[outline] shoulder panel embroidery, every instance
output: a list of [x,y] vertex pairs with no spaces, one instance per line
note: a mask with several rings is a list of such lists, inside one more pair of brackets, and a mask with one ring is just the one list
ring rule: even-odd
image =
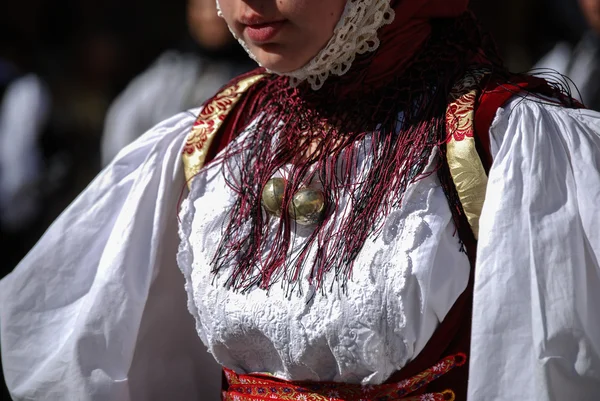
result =
[[452,89],[446,115],[446,126],[448,136],[446,146],[446,154],[450,172],[456,188],[464,211],[476,240],[479,233],[479,220],[484,202],[488,179],[480,157],[476,148],[474,124],[475,108],[475,103],[479,94],[480,83],[489,72],[487,69],[471,70]]
[[183,160],[185,177],[189,188],[192,178],[200,171],[204,164],[211,145],[218,131],[229,113],[237,103],[244,93],[253,85],[263,78],[265,74],[259,74],[241,80],[235,84],[226,88],[219,93],[208,102],[204,106],[192,128],[190,133],[187,138],[183,151]]

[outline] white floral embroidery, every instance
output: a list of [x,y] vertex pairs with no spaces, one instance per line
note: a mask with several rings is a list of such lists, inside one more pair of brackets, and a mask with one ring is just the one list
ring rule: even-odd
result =
[[409,384],[409,380],[404,380],[400,382],[396,385],[398,389],[404,389]]
[[[393,208],[385,221],[380,233],[367,241],[356,259],[352,276],[345,291],[340,288],[333,271],[325,276],[324,291],[316,291],[309,283],[307,270],[292,293],[281,281],[267,291],[256,287],[243,294],[227,289],[228,267],[215,277],[211,272],[211,262],[221,238],[222,228],[236,199],[235,195],[223,177],[223,162],[217,162],[202,170],[193,181],[188,199],[183,204],[180,215],[180,232],[181,242],[178,263],[186,279],[190,311],[195,318],[199,336],[219,363],[238,372],[268,372],[285,380],[333,381],[369,385],[382,383],[419,353],[467,284],[470,269],[468,259],[460,250],[449,205],[435,173],[411,184],[404,196],[402,204]],[[352,206],[350,196],[341,196],[336,213],[347,213]],[[371,156],[359,156],[357,178],[372,164]],[[296,231],[291,238],[292,248],[299,249],[304,243],[306,236]],[[271,232],[276,232],[278,221],[271,221]],[[429,166],[433,169],[438,163],[434,155]],[[364,150],[369,150],[369,142],[365,139]],[[333,217],[329,224],[335,224],[340,220]],[[236,140],[243,141],[246,135],[242,134]],[[314,257],[315,247],[307,257]]]
[[432,371],[436,373],[438,373],[442,371],[446,368],[446,364],[442,363],[438,363],[432,367]]
[[366,386],[362,386],[361,392],[364,394],[368,394],[369,393],[373,390],[374,386],[370,385],[364,385]]

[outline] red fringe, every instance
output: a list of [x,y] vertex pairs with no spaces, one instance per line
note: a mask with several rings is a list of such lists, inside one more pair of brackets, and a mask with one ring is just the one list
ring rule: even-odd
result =
[[[315,92],[305,85],[292,89],[285,77],[270,76],[254,86],[242,105],[244,112],[233,130],[237,133],[249,127],[243,140],[231,143],[220,156],[229,185],[237,197],[213,262],[214,274],[225,270],[229,277],[227,286],[244,292],[256,286],[266,289],[280,281],[291,293],[309,268],[309,283],[322,290],[326,273],[335,271],[336,282],[344,289],[352,275],[353,264],[368,237],[378,235],[390,210],[400,205],[407,186],[423,177],[433,151],[439,150],[441,155],[436,170],[448,195],[457,223],[463,220],[460,205],[444,165],[445,115],[448,95],[453,85],[473,62],[484,63],[503,71],[494,47],[480,31],[473,16],[466,14],[456,19],[438,21],[423,48],[402,72],[376,86],[355,88],[347,92],[378,52],[359,58],[349,73],[341,77],[330,78],[321,90]],[[280,217],[273,241],[267,241],[270,217],[263,212],[260,197],[263,187],[277,170],[291,164],[283,201],[286,210],[295,191],[314,180],[321,182],[327,202],[327,214],[307,238],[296,256],[292,257],[291,246],[295,232],[293,222],[286,212]],[[371,166],[359,174],[359,158],[362,153],[373,160]],[[339,202],[342,197],[352,202],[352,206],[342,211]],[[367,149],[363,141],[371,137],[371,148]]]

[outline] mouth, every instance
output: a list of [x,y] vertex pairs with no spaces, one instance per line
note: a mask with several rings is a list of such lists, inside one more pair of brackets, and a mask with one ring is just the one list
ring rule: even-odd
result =
[[240,19],[240,22],[243,27],[244,34],[252,41],[259,44],[269,42],[276,36],[286,23],[286,20],[268,20],[259,16],[254,15],[252,16]]

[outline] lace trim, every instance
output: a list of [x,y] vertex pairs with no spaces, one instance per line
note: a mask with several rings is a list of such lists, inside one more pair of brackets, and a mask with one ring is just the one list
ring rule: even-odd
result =
[[[394,20],[395,14],[390,4],[390,0],[348,0],[343,14],[335,28],[332,37],[326,46],[310,61],[304,66],[299,69],[289,73],[279,74],[291,77],[290,82],[292,86],[297,86],[304,81],[308,81],[313,91],[321,88],[326,80],[331,74],[340,76],[345,74],[351,67],[356,55],[374,51],[378,48],[380,43],[377,33],[382,26],[389,24]],[[244,42],[234,34],[236,38],[253,60],[260,64]],[[217,0],[218,15],[222,16],[219,4]],[[268,71],[272,73],[277,73],[273,71]]]
[[179,233],[180,242],[177,255],[177,263],[185,279],[185,290],[187,294],[187,306],[188,310],[195,320],[195,328],[202,341],[207,345],[208,342],[201,323],[198,309],[194,300],[194,295],[193,286],[191,278],[193,267],[193,255],[192,246],[189,240],[192,231],[193,219],[195,212],[195,207],[193,203],[190,199],[195,199],[190,196],[195,194],[194,186],[191,187],[189,197],[182,202],[179,216],[180,220],[179,229]]

